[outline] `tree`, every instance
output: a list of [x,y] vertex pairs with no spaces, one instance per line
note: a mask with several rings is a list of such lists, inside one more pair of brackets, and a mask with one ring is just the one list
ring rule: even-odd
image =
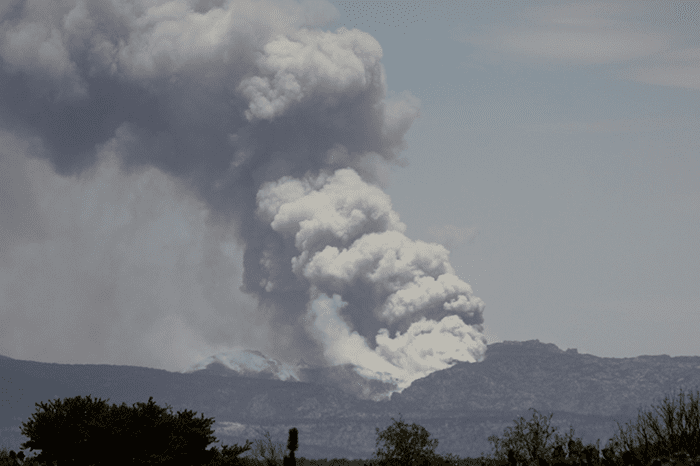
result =
[[295,428],[291,428],[289,431],[289,435],[288,439],[287,448],[290,451],[289,455],[284,457],[284,466],[296,466],[295,452],[298,448],[298,430]]
[[563,445],[556,445],[553,449],[552,456],[552,460],[551,462],[552,466],[565,466],[566,454]]
[[[434,451],[438,444],[438,439],[430,439],[430,433],[423,427],[414,423],[409,427],[400,417],[397,422],[393,417],[394,424],[381,431],[376,427],[377,438],[376,442],[377,450],[374,457],[378,462],[378,466],[392,466],[396,465],[407,466],[413,466],[425,464],[431,462],[442,462],[442,458],[435,454]],[[380,447],[382,441],[384,445]]]
[[600,457],[599,444],[599,440],[596,445],[590,444],[586,446],[582,449],[582,459],[584,464],[589,465],[596,466],[600,466],[601,461]]
[[232,466],[242,464],[242,459],[238,457],[243,453],[250,450],[252,444],[246,439],[246,444],[242,446],[235,444],[233,446],[223,445],[220,452],[216,446],[211,449],[215,452],[213,460],[210,461],[210,466]]
[[492,446],[492,457],[498,460],[533,465],[538,465],[540,459],[545,459],[551,464],[555,456],[555,447],[561,447],[562,452],[564,445],[569,445],[573,441],[574,431],[572,427],[563,437],[556,432],[557,428],[549,425],[553,414],[547,417],[541,415],[531,407],[533,411],[533,418],[527,422],[522,416],[515,420],[516,425],[505,429],[502,438],[492,435],[488,439]]
[[[217,456],[217,450],[206,450],[207,446],[216,440],[210,427],[214,419],[193,418],[194,412],[187,410],[180,412],[175,416],[167,412],[170,408],[160,408],[150,397],[148,404],[138,403],[136,408],[129,408],[124,403],[119,407],[113,407],[108,416],[103,417],[96,432],[103,434],[107,433],[111,436],[107,438],[101,437],[99,443],[105,448],[111,447],[110,461],[114,464],[161,464],[166,465],[183,464],[207,464]],[[116,438],[120,446],[113,444]],[[115,435],[115,429],[119,429],[119,433]]]
[[77,397],[68,399],[64,402],[60,400],[53,400],[48,404],[36,403],[45,411],[32,414],[32,419],[22,424],[20,432],[30,439],[22,444],[21,448],[39,449],[43,452],[36,456],[37,461],[52,464],[54,460],[60,464],[69,462],[79,465],[88,465],[88,451],[84,448],[88,439],[89,424],[94,419],[104,416],[108,408],[103,400],[94,400]]
[[606,447],[602,451],[603,456],[602,465],[605,466],[612,466],[616,463],[616,459],[615,450],[612,443],[614,439],[610,439]]
[[624,428],[618,421],[619,432],[609,441],[607,448],[613,452],[615,456],[620,457],[627,452],[626,458],[634,462],[648,464],[654,459],[660,458],[667,460],[680,456],[688,457],[694,460],[700,456],[700,392],[689,393],[687,403],[685,394],[681,388],[678,398],[666,396],[660,406],[652,406],[654,411],[639,410],[636,422],[626,423]]
[[71,464],[75,466],[141,464],[177,465],[186,464],[231,464],[233,458],[251,448],[248,441],[245,446],[224,446],[221,452],[215,447],[207,451],[206,446],[215,441],[211,427],[214,419],[194,418],[194,412],[186,410],[173,415],[171,407],[161,408],[150,397],[148,403],[139,403],[130,408],[124,403],[120,406],[110,406],[100,398],[93,400],[89,395],[85,398],[79,396],[63,400],[53,400],[48,403],[34,403],[39,407],[30,420],[22,424],[20,432],[30,439],[22,444],[22,448],[43,450],[35,459],[43,463]]
[[284,450],[284,446],[282,443],[272,442],[270,431],[266,431],[262,434],[264,438],[262,439],[254,440],[251,452],[254,456],[262,460],[266,466],[283,466]]
[[567,444],[568,456],[569,463],[574,464],[579,464],[583,457],[583,453],[584,447],[582,442],[579,438],[575,440],[574,438],[569,439]]
[[27,463],[24,463],[25,456],[23,452],[21,452],[18,454],[13,450],[8,451],[6,447],[2,447],[0,450],[0,466],[17,466],[21,464],[29,464],[29,459]]

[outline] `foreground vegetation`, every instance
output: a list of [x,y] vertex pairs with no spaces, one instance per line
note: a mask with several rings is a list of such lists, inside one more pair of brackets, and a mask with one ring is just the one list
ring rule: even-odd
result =
[[160,408],[150,397],[148,403],[137,403],[132,407],[107,405],[105,400],[77,397],[36,404],[41,409],[21,426],[21,433],[30,439],[21,445],[22,449],[41,450],[40,455],[28,456],[23,452],[0,450],[0,465],[27,466],[103,466],[145,465],[248,466],[661,466],[667,465],[700,466],[700,393],[686,395],[681,389],[677,399],[666,397],[660,406],[654,406],[652,411],[640,411],[636,421],[622,425],[618,422],[618,431],[601,450],[600,443],[584,445],[580,438],[576,438],[572,427],[562,435],[550,423],[552,415],[544,416],[534,410],[530,420],[520,417],[499,436],[491,436],[492,453],[476,458],[460,458],[451,454],[441,455],[435,453],[438,443],[425,428],[414,423],[408,426],[401,418],[382,431],[377,428],[376,450],[371,460],[312,460],[294,457],[299,445],[297,428],[290,429],[287,446],[273,442],[268,431],[259,439],[245,444],[206,449],[216,439],[211,428],[214,418],[195,418],[193,411],[185,410],[173,415],[170,407]]

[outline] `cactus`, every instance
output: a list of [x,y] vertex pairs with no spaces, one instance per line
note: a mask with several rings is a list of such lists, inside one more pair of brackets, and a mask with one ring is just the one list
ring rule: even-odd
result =
[[290,451],[289,455],[284,457],[283,466],[296,466],[295,452],[298,448],[298,432],[297,428],[291,428],[289,431],[289,436],[287,445],[287,449]]

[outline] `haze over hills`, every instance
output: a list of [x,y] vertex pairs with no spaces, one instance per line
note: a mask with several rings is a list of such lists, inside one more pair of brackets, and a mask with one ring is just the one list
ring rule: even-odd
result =
[[363,374],[358,372],[358,366],[349,363],[340,365],[310,366],[302,359],[291,365],[269,357],[258,351],[242,349],[235,349],[213,355],[187,368],[183,373],[193,373],[197,372],[230,376],[235,375],[256,378],[303,382],[332,386],[361,399],[376,401],[386,400],[398,389],[396,384],[377,378],[371,378],[367,376],[368,372],[364,369]]
[[292,380],[299,381],[298,371],[296,366],[292,366],[268,357],[259,351],[244,349],[235,349],[229,351],[213,355],[189,367],[182,373],[190,373],[203,370],[213,373],[218,373],[224,375],[238,375],[256,378],[262,378],[283,380]]
[[109,400],[110,404],[145,402],[151,395],[160,406],[171,405],[174,411],[189,409],[215,419],[215,435],[223,444],[241,443],[261,437],[261,431],[269,430],[273,438],[284,443],[289,427],[299,428],[299,456],[310,458],[369,458],[375,448],[375,427],[386,428],[401,412],[406,422],[422,424],[439,442],[437,453],[451,452],[463,457],[490,451],[489,435],[500,434],[520,415],[530,418],[529,408],[535,408],[542,413],[555,413],[551,423],[566,431],[570,424],[586,442],[601,439],[601,447],[616,430],[616,423],[636,419],[638,407],[649,408],[681,388],[694,391],[700,384],[700,357],[641,356],[634,358],[602,358],[534,341],[489,344],[484,362],[460,363],[415,381],[401,393],[394,393],[388,401],[371,401],[343,391],[333,379],[329,368],[315,368],[317,382],[301,381],[278,367],[261,354],[238,353],[263,363],[259,374],[251,374],[251,364],[235,366],[234,361],[213,357],[183,373],[129,366],[56,364],[0,358],[0,380],[2,387],[0,406],[2,421],[0,444],[17,450],[24,439],[19,433],[18,424],[28,419],[35,410],[34,402],[87,394]]

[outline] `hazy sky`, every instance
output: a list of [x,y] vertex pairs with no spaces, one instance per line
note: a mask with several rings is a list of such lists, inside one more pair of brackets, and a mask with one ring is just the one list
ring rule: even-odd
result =
[[[645,354],[700,355],[700,119],[700,43],[697,31],[700,9],[698,2],[425,2],[422,10],[434,12],[424,26],[377,27],[375,35],[384,49],[390,91],[411,90],[421,101],[421,116],[407,133],[406,168],[396,170],[387,190],[411,237],[429,240],[451,239],[451,263],[485,303],[484,322],[489,341],[537,339],[599,356],[632,357]],[[338,6],[347,15],[352,5],[372,5],[384,2],[348,2]],[[369,30],[377,23],[362,19]],[[386,2],[396,8],[402,2]]]
[[[328,182],[339,196],[360,192],[358,202],[378,215],[381,231],[402,230],[386,199],[363,183],[383,188],[410,239],[441,243],[450,250],[449,262],[474,295],[460,281],[444,282],[439,305],[428,303],[416,313],[444,318],[448,299],[478,327],[481,313],[487,341],[535,339],[599,356],[628,357],[645,354],[700,355],[700,118],[700,45],[696,39],[700,10],[698,2],[336,1],[136,1],[54,2],[50,10],[39,0],[3,2],[0,14],[0,354],[43,362],[124,364],[180,370],[228,347],[248,347],[279,357],[286,343],[300,357],[302,343],[279,342],[281,334],[300,341],[303,332],[279,312],[280,302],[303,309],[308,294],[273,295],[273,278],[299,285],[291,271],[279,270],[308,244],[293,249],[284,233],[320,221],[293,199],[303,189],[293,181],[265,186],[288,174],[298,180],[306,169],[351,167],[364,181],[345,172]],[[305,286],[345,291],[352,301],[368,290],[307,269]],[[310,30],[299,42],[326,52],[327,61],[275,36],[290,36],[304,26]],[[360,314],[345,319],[362,335],[376,334],[380,324]],[[436,262],[417,260],[435,276],[450,269],[441,249],[430,249]],[[253,212],[267,213],[278,238],[252,221]],[[383,64],[388,94],[384,111],[375,104],[383,99],[378,63]],[[273,215],[286,202],[295,227]],[[406,332],[411,321],[387,320],[390,331]],[[461,329],[461,338],[478,348],[479,336]],[[339,233],[329,244],[339,246],[348,239]],[[383,287],[392,279],[373,276]],[[321,180],[308,192],[320,194]],[[251,246],[246,260],[241,240]],[[335,34],[342,25],[352,32]]]

